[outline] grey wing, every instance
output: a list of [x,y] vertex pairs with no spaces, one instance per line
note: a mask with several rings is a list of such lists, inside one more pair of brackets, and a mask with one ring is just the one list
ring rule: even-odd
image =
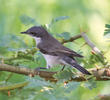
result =
[[[68,56],[72,58],[74,57],[84,57],[81,55],[72,50],[71,50],[70,49],[63,46],[62,44],[60,46],[57,46],[53,44],[53,45],[46,45],[45,47],[44,45],[40,45],[38,47],[40,49],[41,52],[45,54],[53,55],[53,56],[64,56],[65,55],[65,56]],[[53,45],[54,45],[54,46]]]
[[63,49],[66,53],[67,51],[69,55],[70,53],[70,56],[79,57],[83,57],[83,56],[72,50],[68,48],[63,46]]

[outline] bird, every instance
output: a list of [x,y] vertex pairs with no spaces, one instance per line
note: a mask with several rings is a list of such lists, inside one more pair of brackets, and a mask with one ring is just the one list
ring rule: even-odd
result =
[[77,57],[82,58],[83,56],[72,50],[64,46],[56,39],[42,26],[32,26],[32,27],[23,32],[20,33],[23,34],[24,34],[32,36],[35,40],[36,41],[36,45],[39,50],[44,57],[46,61],[47,67],[39,67],[39,69],[48,69],[54,67],[54,66],[59,64],[64,66],[67,65],[71,66],[71,67],[76,69],[80,71],[82,73],[87,75],[91,75],[91,73],[84,68],[80,65],[79,65],[75,59]]

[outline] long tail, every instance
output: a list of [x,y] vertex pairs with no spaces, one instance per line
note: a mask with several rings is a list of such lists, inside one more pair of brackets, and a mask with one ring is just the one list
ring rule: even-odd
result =
[[84,74],[91,75],[91,73],[87,71],[87,70],[78,64],[77,63],[75,60],[69,57],[64,57],[63,60],[68,64],[75,68]]
[[91,73],[86,70],[86,69],[81,66],[77,64],[73,64],[75,65],[71,65],[74,67],[84,74],[91,75]]

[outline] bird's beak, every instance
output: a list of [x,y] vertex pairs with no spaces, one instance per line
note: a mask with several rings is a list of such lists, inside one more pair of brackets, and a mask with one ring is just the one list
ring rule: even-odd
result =
[[24,31],[26,32],[21,32],[21,34],[26,34],[28,32]]

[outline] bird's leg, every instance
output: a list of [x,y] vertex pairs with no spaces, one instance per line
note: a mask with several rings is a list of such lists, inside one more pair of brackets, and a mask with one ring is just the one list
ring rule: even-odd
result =
[[62,72],[64,70],[65,66],[65,64],[61,70]]
[[47,67],[39,67],[35,68],[35,70],[40,71],[40,69],[49,69],[50,68],[49,64]]
[[49,69],[46,67],[38,67],[36,68],[35,69],[35,70],[40,71],[40,69]]

